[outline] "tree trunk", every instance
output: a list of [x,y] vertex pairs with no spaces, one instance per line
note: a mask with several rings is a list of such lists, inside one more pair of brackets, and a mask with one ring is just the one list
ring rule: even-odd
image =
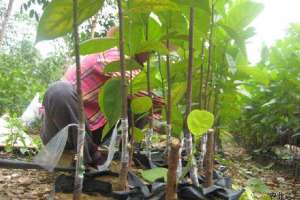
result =
[[189,158],[193,159],[192,161],[192,165],[190,171],[190,176],[194,185],[199,187],[198,176],[198,172],[196,163],[194,162],[193,149],[193,141],[192,136],[188,128],[187,123],[187,118],[190,112],[191,112],[192,104],[192,80],[193,56],[194,48],[193,50],[193,45],[194,25],[194,9],[190,7],[190,17],[189,38],[189,60],[188,65],[187,82],[186,109],[184,120],[184,126],[183,128],[185,139],[186,144],[185,145],[187,153]]
[[124,60],[125,62],[124,49],[124,34],[123,15],[122,2],[123,1],[119,0],[116,2],[118,3],[119,25],[119,44],[120,56],[120,60],[121,78],[122,76],[121,82],[122,104],[121,126],[122,134],[122,151],[121,158],[120,181],[120,189],[124,191],[128,189],[127,177],[128,173],[128,164],[129,160],[128,149],[128,126],[127,105],[127,83],[125,75],[125,70],[126,72]]
[[209,187],[213,185],[213,177],[214,159],[214,134],[213,129],[211,129],[208,131],[207,138],[208,136],[207,143],[207,150],[205,158],[205,181],[204,185],[205,187]]
[[83,155],[84,148],[85,128],[85,121],[83,111],[83,101],[82,99],[81,80],[80,55],[79,38],[77,22],[78,14],[78,0],[73,0],[73,25],[74,45],[75,49],[76,69],[76,79],[77,93],[79,101],[78,100],[79,114],[79,126],[77,138],[77,149],[76,170],[74,185],[74,189],[73,198],[75,200],[79,200],[81,195],[84,174]]
[[97,25],[97,21],[99,16],[98,12],[92,19],[91,26],[91,38],[93,39],[95,36],[96,29]]
[[11,15],[13,3],[14,3],[14,0],[9,0],[8,6],[6,12],[5,12],[3,20],[1,25],[0,36],[0,48],[1,46],[1,45],[3,41],[4,36],[7,24],[9,20],[10,15]]
[[179,156],[179,150],[181,145],[180,144],[180,140],[176,138],[171,141],[170,150],[169,154],[168,155],[168,172],[167,177],[166,196],[166,200],[176,200],[177,198],[177,171]]

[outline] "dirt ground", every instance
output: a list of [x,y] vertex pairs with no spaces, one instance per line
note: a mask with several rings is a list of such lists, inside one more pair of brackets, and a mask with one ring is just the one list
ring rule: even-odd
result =
[[[271,162],[267,162],[263,164],[258,163],[250,156],[246,152],[243,148],[233,146],[225,148],[225,159],[218,159],[223,164],[228,167],[227,175],[233,178],[234,185],[238,188],[249,186],[248,181],[253,178],[257,178],[263,181],[269,189],[270,193],[284,196],[280,199],[289,200],[300,200],[300,184],[296,184],[293,178],[292,169],[288,169],[284,170],[275,168]],[[44,171],[34,170],[6,169],[0,169],[0,200],[16,200],[20,199],[25,200],[33,199],[39,200],[54,199],[63,200],[72,199],[72,194],[54,194],[53,189],[55,177],[59,174],[49,173]],[[109,200],[109,198],[98,195],[94,196],[84,194],[81,199],[96,200]],[[111,177],[103,177],[101,180],[112,182],[114,186],[118,182],[117,178],[112,179]],[[0,158],[7,158],[12,156],[3,152],[0,152]],[[260,192],[254,194],[260,200]],[[281,198],[273,198],[277,200]]]

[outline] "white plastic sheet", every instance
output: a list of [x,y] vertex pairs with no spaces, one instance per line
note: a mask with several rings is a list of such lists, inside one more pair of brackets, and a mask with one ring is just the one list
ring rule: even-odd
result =
[[58,163],[64,150],[67,141],[69,128],[74,126],[78,127],[78,124],[69,124],[57,133],[42,149],[33,159],[33,162],[47,170],[51,172],[52,172]]
[[40,107],[41,109],[41,103],[39,101],[39,93],[36,93],[36,94],[29,105],[28,106],[21,116],[20,120],[21,119],[23,121],[24,125],[26,125],[28,126],[36,120],[41,118]]
[[114,128],[111,138],[109,147],[109,151],[107,159],[104,164],[97,167],[98,171],[106,171],[109,167],[113,159],[115,152],[117,152],[119,150],[120,140],[121,142],[121,137],[122,136],[118,135],[118,126],[117,126],[119,122],[117,122]]

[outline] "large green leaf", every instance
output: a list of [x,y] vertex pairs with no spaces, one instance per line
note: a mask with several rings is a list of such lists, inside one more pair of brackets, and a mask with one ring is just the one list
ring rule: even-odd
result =
[[161,1],[153,0],[133,0],[133,6],[126,12],[135,13],[144,13],[159,12],[163,12],[171,10],[179,10],[179,8],[176,4],[169,0],[159,0]]
[[86,40],[80,44],[80,54],[83,55],[91,54],[101,52],[116,46],[118,45],[118,41],[114,38],[96,38],[94,39]]
[[208,12],[210,12],[209,0],[171,0],[174,2],[180,5],[181,6],[195,7],[198,8],[202,9]]
[[163,55],[164,54],[168,54],[168,49],[159,41],[145,41],[141,43],[137,49],[136,54],[138,53],[149,52],[155,52],[159,53]]
[[269,188],[267,187],[263,181],[257,178],[252,178],[247,181],[247,186],[254,192],[264,193],[268,193],[269,192]]
[[[112,62],[105,66],[104,71],[105,73],[114,72],[119,72],[120,70],[120,61],[115,61],[113,62]],[[131,70],[140,69],[142,66],[137,62],[133,59],[126,59],[125,62],[125,66],[126,70]]]
[[[38,25],[36,41],[39,41],[53,39],[64,35],[72,31],[73,17],[73,0],[52,0],[48,5],[45,10]],[[78,5],[78,25],[87,19],[95,14],[101,8],[103,4],[103,0],[79,0]]]
[[231,74],[235,74],[237,72],[237,68],[236,63],[234,59],[231,55],[226,53],[225,55],[226,57],[227,62],[229,67],[229,71]]
[[138,97],[133,99],[131,103],[131,109],[134,114],[144,113],[149,111],[149,110],[152,106],[152,101],[150,97],[145,96],[143,97]]
[[160,29],[162,29],[161,22],[159,20],[158,16],[153,13],[151,13],[150,17],[149,15],[148,24],[148,39],[151,41],[156,41],[160,39],[158,38],[160,38],[162,34],[162,30]]
[[114,78],[107,81],[102,88],[102,89],[99,94],[98,101],[102,112],[105,116],[109,123],[110,127],[112,127],[117,121],[120,118],[122,105],[121,96],[121,89],[120,85],[121,83],[121,79],[119,78]]
[[141,174],[143,178],[144,179],[149,182],[151,182],[151,183],[160,178],[164,178],[166,181],[167,177],[167,171],[169,171],[165,168],[162,168],[159,167],[155,168],[147,170],[143,170]]
[[263,9],[263,4],[250,0],[237,0],[229,10],[224,20],[225,22],[224,24],[230,27],[235,30],[241,30],[248,26],[252,21]]
[[178,104],[181,99],[183,98],[186,91],[186,82],[181,82],[177,83],[173,84],[173,85],[171,93],[171,101],[174,106]]
[[204,133],[208,131],[208,129],[212,127],[214,120],[214,116],[210,112],[202,110],[194,110],[188,115],[187,124],[188,122],[188,127],[192,134],[198,137],[202,136]]
[[133,132],[133,136],[136,143],[141,143],[144,138],[144,133],[141,131],[142,130],[135,127],[132,129],[134,129]]

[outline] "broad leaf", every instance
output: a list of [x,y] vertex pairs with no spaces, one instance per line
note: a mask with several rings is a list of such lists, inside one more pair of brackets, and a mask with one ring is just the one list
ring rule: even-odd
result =
[[231,55],[226,53],[226,55],[225,53],[226,58],[229,68],[229,70],[231,74],[235,74],[237,72],[237,68],[236,63],[232,56]]
[[159,53],[163,55],[164,54],[168,54],[168,49],[159,41],[145,41],[141,43],[137,49],[136,54],[138,53],[149,52],[155,52]]
[[147,170],[143,170],[141,174],[143,178],[144,179],[149,182],[151,183],[156,182],[154,181],[160,178],[164,178],[166,181],[167,177],[167,171],[169,171],[165,168],[162,168],[159,167],[155,168]]
[[176,4],[169,0],[159,0],[161,1],[153,0],[133,0],[133,6],[126,12],[135,13],[144,13],[159,12],[163,12],[173,10],[179,10],[179,8]]
[[[114,72],[119,72],[120,70],[120,61],[115,61],[113,62],[112,62],[105,66],[104,71],[105,73]],[[126,59],[125,62],[125,66],[126,70],[131,70],[140,69],[142,66],[137,62],[133,59]]]
[[179,83],[175,83],[173,86],[171,93],[171,101],[174,106],[178,104],[179,102],[183,97],[186,91],[186,82],[181,82]]
[[101,140],[103,140],[107,134],[108,134],[110,129],[111,129],[111,125],[110,127],[109,123],[106,123],[102,131],[101,138]]
[[122,80],[118,78],[114,78],[107,81],[102,88],[101,93],[100,91],[98,101],[102,112],[105,116],[109,123],[110,127],[112,127],[117,121],[120,117],[121,113],[121,104],[122,106],[121,97],[121,89],[120,85]]
[[235,30],[241,30],[248,26],[252,21],[263,9],[263,5],[254,1],[250,0],[238,0],[240,1],[235,1],[235,2],[228,12],[226,17],[225,18],[225,24]]
[[191,133],[197,137],[200,137],[212,127],[214,120],[214,116],[210,112],[202,110],[193,110],[188,116],[187,120],[189,131],[190,129]]
[[[36,41],[48,40],[63,36],[68,33],[72,31],[73,19],[73,0],[52,0],[47,6],[44,12],[38,25]],[[101,8],[103,4],[103,0],[78,0],[78,26],[84,21],[95,14]]]
[[136,143],[141,143],[144,138],[144,133],[139,129],[135,127],[132,129],[134,129],[133,132],[133,136]]
[[144,113],[149,111],[149,110],[152,106],[152,102],[151,98],[150,98],[146,96],[142,97],[138,97],[133,99],[131,103],[131,109],[134,114]]
[[181,6],[183,6],[194,7],[202,9],[208,12],[210,12],[210,9],[209,0],[171,0],[174,2],[180,5]]
[[250,187],[253,192],[266,193],[270,192],[269,191],[269,188],[267,187],[263,181],[257,178],[252,178],[247,181],[247,186]]
[[81,43],[80,46],[80,54],[83,55],[91,54],[101,52],[114,47],[118,45],[118,41],[114,38],[96,38],[98,39],[93,39],[87,40]]

